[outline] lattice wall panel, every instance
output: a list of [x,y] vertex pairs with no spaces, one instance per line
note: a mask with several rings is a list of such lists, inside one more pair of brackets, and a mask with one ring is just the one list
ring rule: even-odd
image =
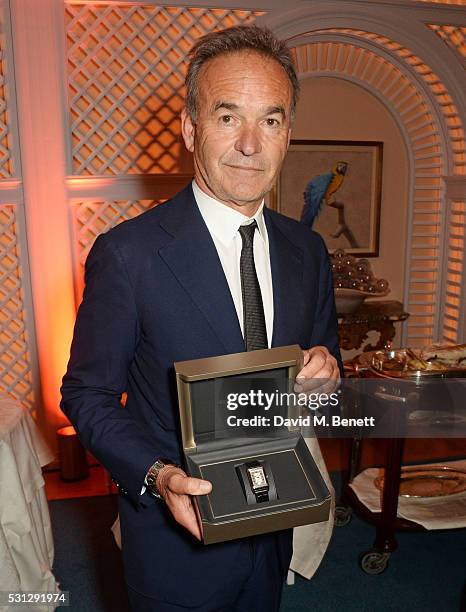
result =
[[464,66],[466,66],[465,62],[466,58],[466,44],[465,40],[466,32],[466,27],[446,25],[439,25],[429,24],[428,27],[433,31],[452,49],[460,55]]
[[32,375],[30,365],[30,356],[28,350],[28,340],[26,331],[22,284],[21,280],[22,274],[20,259],[20,252],[15,214],[15,206],[3,204],[0,207],[0,389],[10,393],[31,408],[33,404],[33,398]]
[[0,7],[0,178],[8,178],[12,176],[14,171],[11,149],[10,137],[9,114],[7,111],[8,96],[9,92],[6,80],[6,59],[5,54],[6,46],[5,33],[6,29],[5,24],[5,15],[3,7]]
[[137,216],[143,212],[163,202],[165,200],[120,200],[118,201],[105,201],[89,202],[91,201],[78,202],[74,204],[74,211],[76,235],[79,262],[83,267],[89,251],[98,235],[107,231],[121,222]]
[[185,171],[180,133],[179,114],[183,104],[187,53],[196,39],[212,30],[252,22],[259,13],[251,11],[149,6],[100,6],[69,4],[65,7],[68,56],[69,102],[71,122],[73,174],[177,173]]
[[460,343],[464,342],[463,331],[461,327],[462,297],[464,293],[463,287],[464,283],[464,263],[466,255],[466,202],[454,201],[451,206],[449,223],[448,244],[447,267],[446,271],[445,302],[443,322],[443,339],[445,342]]

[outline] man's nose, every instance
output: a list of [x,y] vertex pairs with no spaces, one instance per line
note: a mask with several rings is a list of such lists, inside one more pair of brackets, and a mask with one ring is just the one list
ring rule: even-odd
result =
[[244,126],[239,134],[235,143],[235,150],[241,153],[246,156],[250,156],[262,151],[262,147],[257,129],[256,127],[248,126]]

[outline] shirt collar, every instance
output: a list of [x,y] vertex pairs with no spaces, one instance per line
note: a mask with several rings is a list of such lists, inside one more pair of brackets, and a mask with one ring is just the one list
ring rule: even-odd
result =
[[267,244],[267,235],[263,211],[264,199],[253,217],[248,217],[206,194],[200,188],[193,179],[192,185],[194,196],[199,209],[210,233],[221,242],[226,245],[232,242],[240,226],[248,224],[256,220],[260,236]]

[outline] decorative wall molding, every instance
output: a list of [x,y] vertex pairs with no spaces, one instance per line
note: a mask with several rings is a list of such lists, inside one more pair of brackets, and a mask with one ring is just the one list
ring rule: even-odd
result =
[[22,182],[16,107],[16,95],[9,4],[6,0],[1,0],[0,6],[0,177],[0,215],[0,389],[9,393],[21,401],[36,417],[40,411],[40,390],[34,321],[30,280],[30,275]]
[[[410,161],[409,228],[406,266],[405,305],[411,316],[404,326],[402,342],[409,345],[426,344],[442,337],[444,305],[441,299],[448,240],[447,233],[448,212],[443,189],[442,175],[455,173],[461,175],[466,173],[465,137],[463,123],[465,119],[464,72],[460,61],[451,62],[451,52],[437,35],[424,26],[428,12],[394,2],[375,2],[369,17],[363,7],[364,2],[346,2],[314,4],[310,7],[295,9],[277,19],[269,18],[269,25],[294,46],[298,61],[311,63],[311,69],[300,66],[302,75],[329,75],[358,82],[381,100],[396,119],[404,138]],[[391,14],[387,12],[388,4],[397,5],[397,11]],[[465,332],[458,327],[458,338]]]
[[157,200],[168,199],[188,184],[192,179],[192,174],[153,175],[131,175],[111,177],[67,177],[66,182],[69,199],[87,199],[94,200],[102,198],[111,200],[120,199],[134,199],[138,200],[151,199]]
[[[5,76],[6,70],[4,51],[6,41],[0,39],[1,48],[0,49],[0,177],[5,178],[10,177],[14,174],[13,163],[11,152],[9,126],[10,122],[8,116],[9,109],[7,99],[7,88]],[[2,13],[1,17],[2,23],[4,20],[4,16]]]
[[7,203],[22,204],[23,200],[23,196],[22,183],[21,179],[4,179],[0,181],[0,204]]
[[453,6],[453,5],[462,6],[466,5],[466,4],[465,0],[416,0],[422,2],[427,2],[437,4],[444,4],[448,5]]
[[329,0],[325,2],[314,2],[284,12],[279,16],[267,15],[263,20],[279,35],[289,40],[292,45],[302,44],[300,38],[308,32],[335,29],[351,29],[375,34],[388,39],[407,49],[427,65],[433,73],[442,75],[442,82],[462,116],[466,113],[466,89],[464,85],[464,71],[461,61],[451,61],[451,53],[446,53],[445,45],[442,40],[426,27],[427,23],[432,23],[464,26],[464,8],[459,6],[447,6],[436,4],[418,3],[394,0],[382,2],[367,0]]
[[56,444],[55,429],[67,421],[59,409],[61,379],[66,368],[75,314],[75,307],[72,272],[72,253],[69,212],[66,206],[64,117],[65,101],[64,89],[63,4],[54,0],[10,0],[12,39],[14,43],[14,71],[17,99],[19,135],[21,144],[21,165],[24,197],[25,229],[29,259],[36,339],[35,343],[40,367],[41,420],[45,424],[48,440],[52,445]]
[[[439,126],[443,134],[444,154],[448,161],[448,167],[454,172],[460,174],[466,174],[466,143],[463,122],[460,114],[442,80],[432,71],[431,67],[409,49],[386,37],[370,32],[351,29],[332,29],[324,31],[325,34],[341,34],[350,36],[351,40],[366,40],[372,43],[370,48],[384,57],[391,63],[398,57],[397,67],[410,79],[416,82],[418,87],[425,92],[425,102],[430,103],[433,114],[438,116]],[[389,87],[383,91],[383,96],[387,97],[388,92],[397,85],[401,77],[394,81],[390,82]],[[314,35],[318,35],[321,31],[316,31]]]
[[465,39],[466,31],[466,27],[461,26],[447,25],[427,24],[427,27],[431,29],[435,34],[441,38],[449,48],[459,55],[459,58],[462,63],[464,68],[466,68],[466,44]]
[[452,200],[466,200],[466,176],[444,176],[443,179],[445,183],[445,198]]
[[[443,271],[443,280],[441,295],[445,297],[442,304],[442,334],[440,339],[445,342],[455,343],[464,341],[464,329],[466,313],[466,291],[464,279],[466,260],[466,201],[465,186],[463,183],[462,188],[463,198],[452,197],[448,202],[448,224]],[[450,189],[450,196],[458,187],[458,181],[455,181],[454,189]]]

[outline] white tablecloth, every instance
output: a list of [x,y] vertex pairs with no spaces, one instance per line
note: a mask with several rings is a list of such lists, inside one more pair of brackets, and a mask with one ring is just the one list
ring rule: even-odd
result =
[[324,522],[298,527],[294,529],[293,540],[293,556],[290,565],[290,569],[309,579],[313,576],[320,564],[326,551],[332,535],[334,522],[335,498],[335,494],[320,448],[318,441],[315,437],[309,438],[305,437],[306,442],[316,464],[319,469],[332,496],[332,501],[329,519]]
[[[414,498],[399,497],[398,501],[397,516],[418,523],[428,530],[466,528],[466,492],[459,493],[434,497]],[[376,477],[380,477],[383,473],[380,468],[367,468],[355,477],[350,485],[357,495],[360,501],[372,512],[381,512],[381,493],[374,483]],[[466,472],[466,459],[437,464],[419,464],[416,468],[431,468],[435,466],[454,468],[462,472]]]
[[[59,592],[58,586],[51,570],[54,554],[54,548],[48,507],[45,493],[41,467],[54,459],[53,455],[46,445],[29,413],[16,401],[8,396],[0,394],[0,591],[36,591]],[[0,610],[13,610],[19,612],[30,608],[0,606]],[[49,606],[33,606],[36,611],[54,609]]]

